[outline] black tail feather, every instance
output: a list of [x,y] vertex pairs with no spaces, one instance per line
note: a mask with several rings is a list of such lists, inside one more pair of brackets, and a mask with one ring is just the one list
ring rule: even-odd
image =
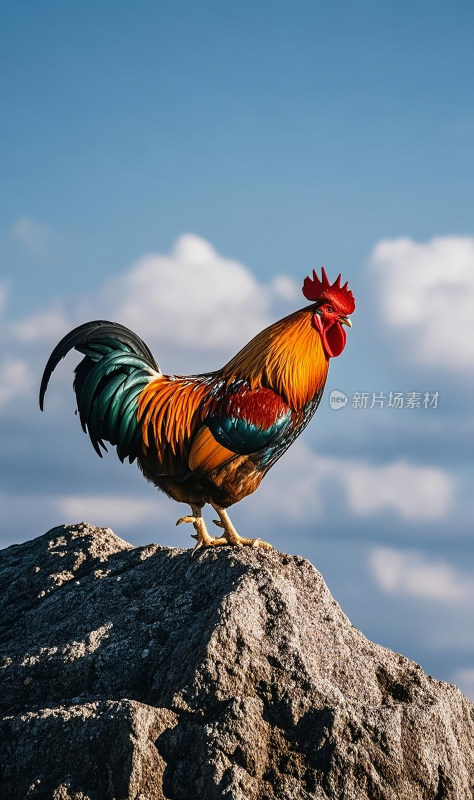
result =
[[45,393],[52,373],[58,364],[72,349],[81,347],[86,345],[92,340],[97,343],[101,340],[113,339],[123,343],[135,354],[144,358],[152,369],[159,371],[159,367],[147,345],[131,330],[117,323],[103,320],[96,320],[84,324],[71,331],[60,341],[51,354],[45,368],[40,386],[39,401],[41,410],[43,410]]

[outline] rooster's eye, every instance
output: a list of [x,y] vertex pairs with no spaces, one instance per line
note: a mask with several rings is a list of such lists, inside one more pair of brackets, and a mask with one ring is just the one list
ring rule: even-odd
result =
[[333,306],[329,304],[325,304],[324,309],[326,312],[330,313],[334,312],[334,308]]

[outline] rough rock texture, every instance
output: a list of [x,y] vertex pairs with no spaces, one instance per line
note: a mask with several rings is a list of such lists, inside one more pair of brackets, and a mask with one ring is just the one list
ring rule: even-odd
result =
[[304,558],[256,550],[223,548],[191,557],[191,552],[152,545],[134,549],[107,529],[81,525],[56,528],[32,542],[8,548],[0,554],[0,703],[2,707],[0,770],[1,800],[161,800],[217,800],[329,800],[471,800],[474,796],[474,708],[456,687],[433,680],[415,663],[367,640],[348,620],[330,594],[320,574]]

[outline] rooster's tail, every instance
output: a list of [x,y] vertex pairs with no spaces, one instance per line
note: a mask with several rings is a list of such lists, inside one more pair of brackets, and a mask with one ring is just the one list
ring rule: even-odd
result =
[[126,457],[131,463],[139,456],[142,439],[141,428],[137,419],[138,399],[145,386],[160,373],[159,367],[146,344],[133,332],[120,324],[99,320],[81,325],[65,336],[54,349],[46,365],[41,383],[39,400],[42,411],[46,391],[50,377],[59,362],[70,350],[75,349],[85,356],[75,369],[74,387],[81,424],[84,431],[88,432],[95,451],[102,457],[101,447],[106,451],[105,440],[116,447],[118,456],[122,462]]

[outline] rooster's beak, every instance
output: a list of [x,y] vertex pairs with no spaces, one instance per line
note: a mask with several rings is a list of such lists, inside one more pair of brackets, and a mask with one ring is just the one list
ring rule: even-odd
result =
[[350,319],[347,317],[340,317],[339,319],[340,323],[344,324],[350,327],[352,327],[352,323]]

